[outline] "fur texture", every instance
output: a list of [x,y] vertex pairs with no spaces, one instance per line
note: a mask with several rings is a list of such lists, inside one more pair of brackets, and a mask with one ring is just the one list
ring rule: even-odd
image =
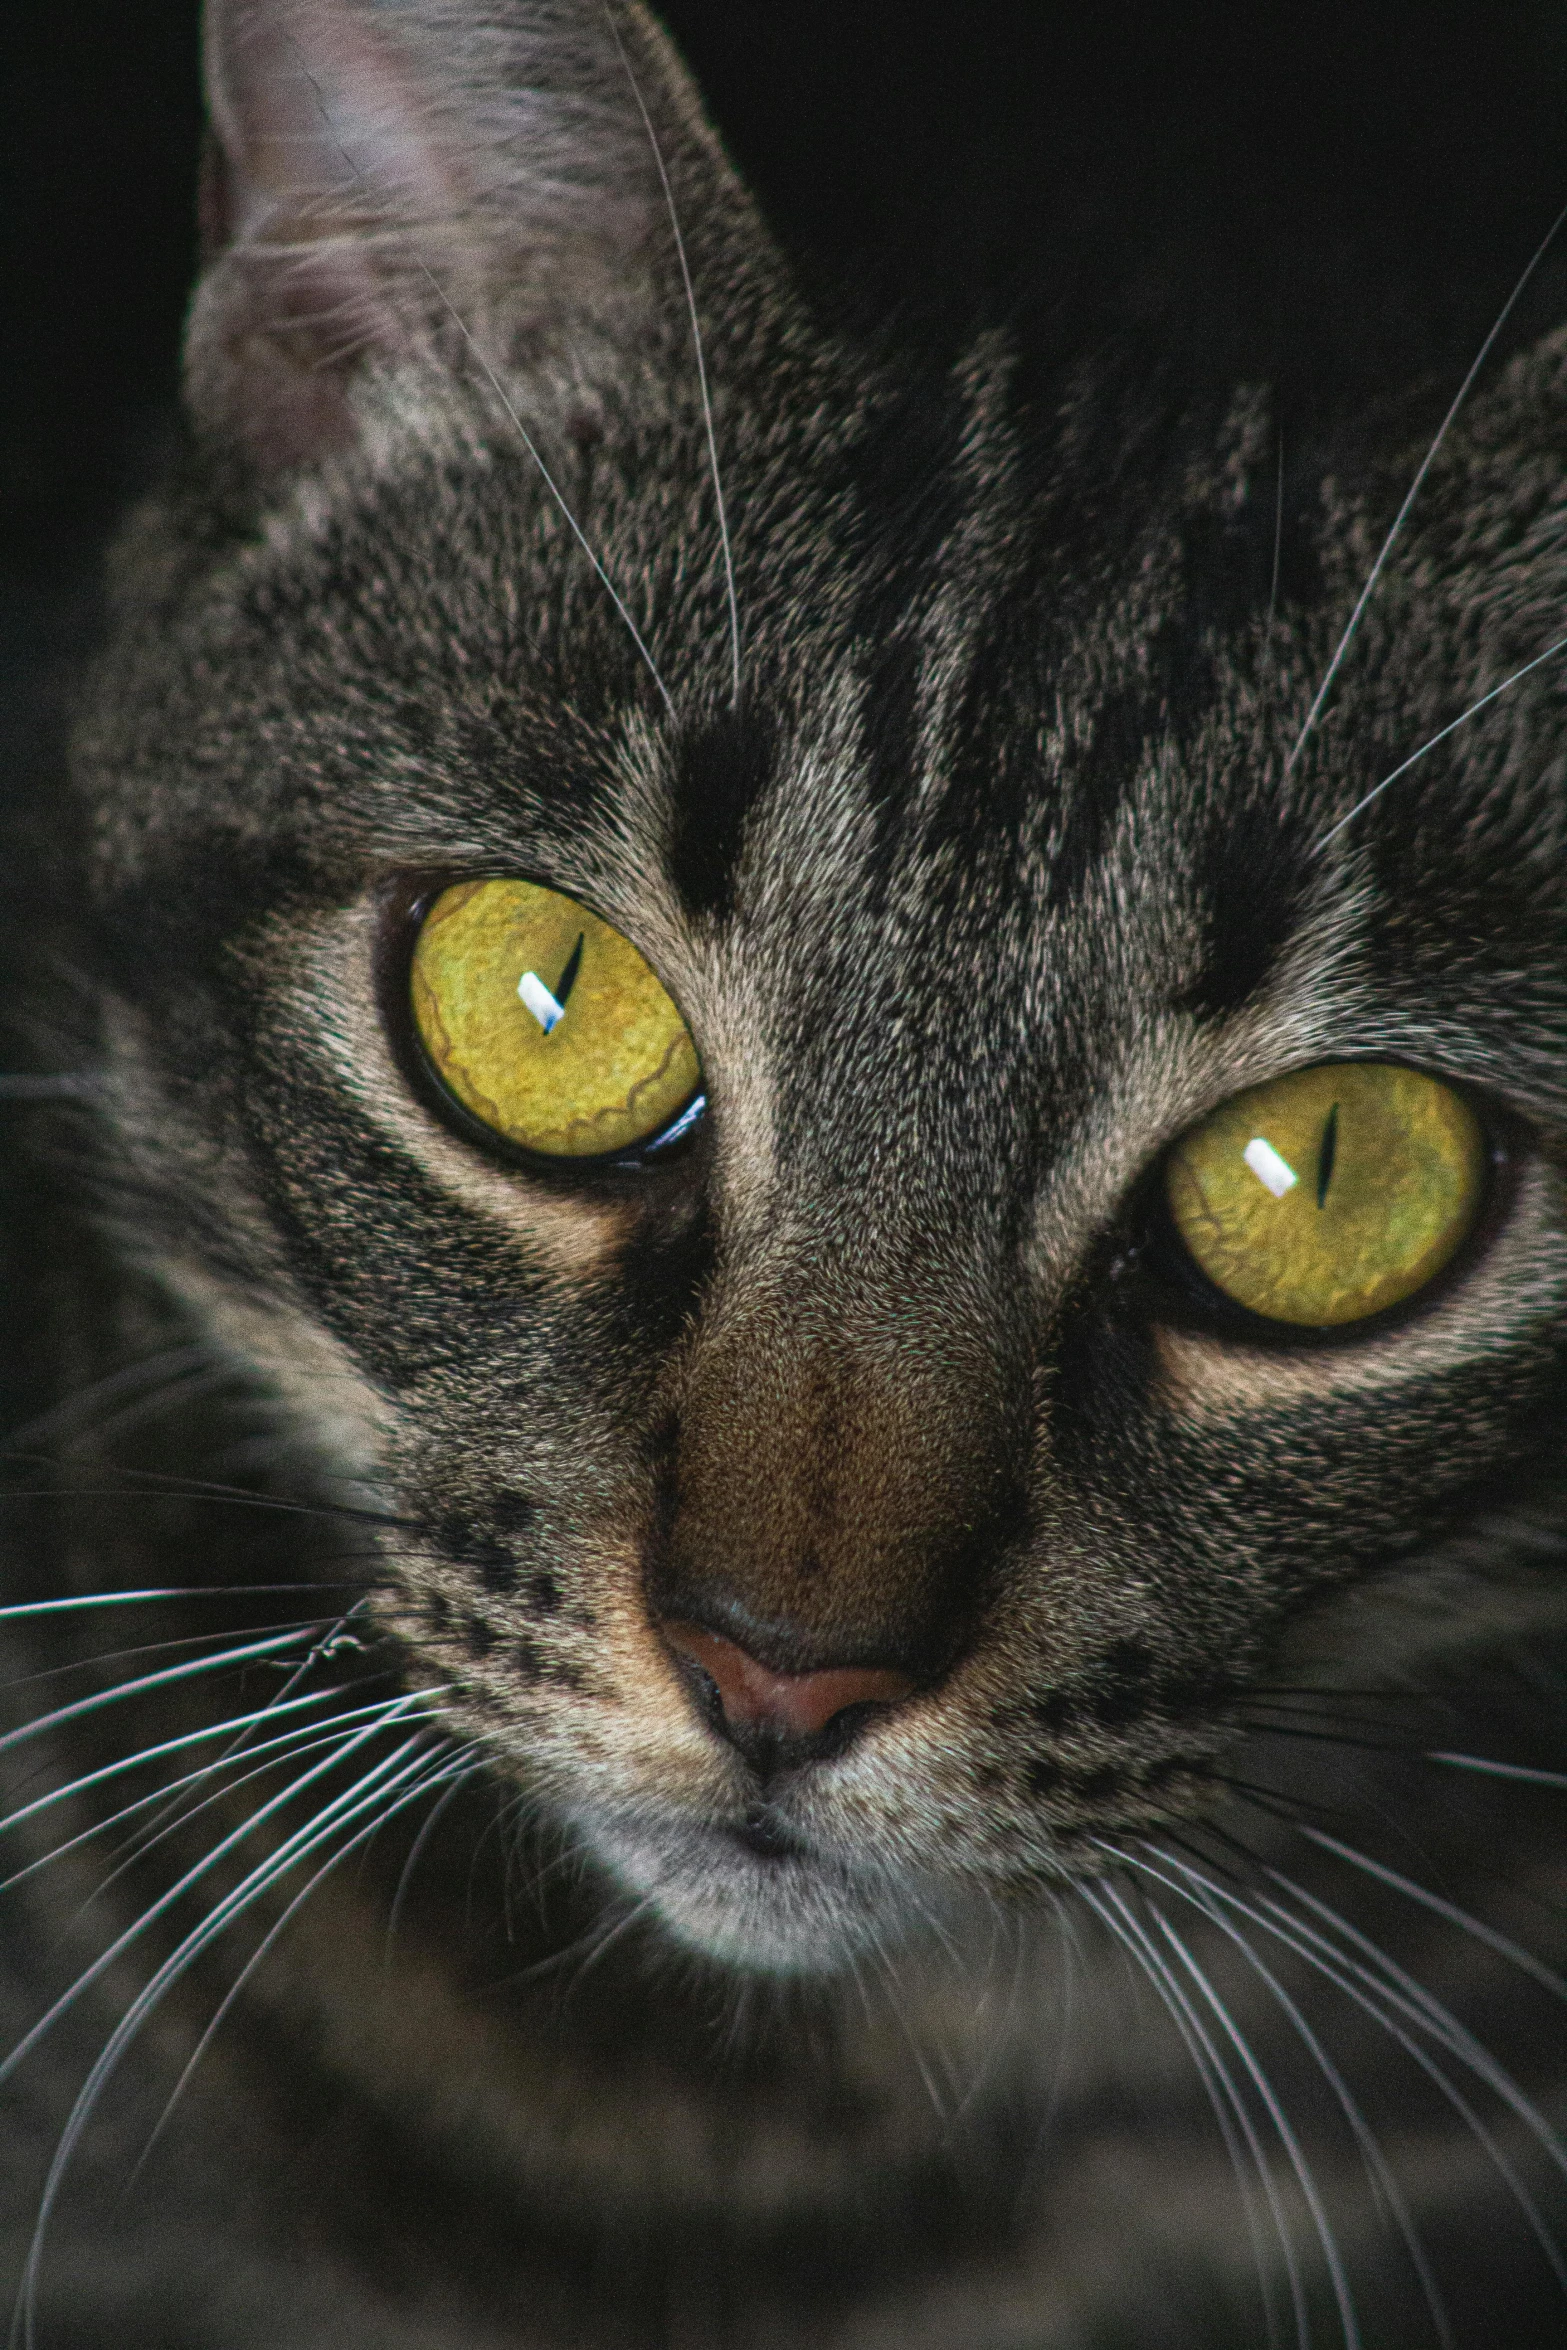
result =
[[[188,445],[117,549],[106,651],[84,696],[52,881],[59,930],[31,948],[34,1060],[95,1078],[39,1135],[25,1230],[52,1400],[20,1446],[72,1472],[16,1546],[22,1597],[208,1586],[140,1639],[285,1644],[242,1677],[174,1679],[18,1747],[66,1781],[260,1704],[319,1695],[324,1723],[407,1693],[295,1799],[234,1767],[75,1924],[100,1844],[17,1887],[16,2036],[212,1849],[238,1840],[102,1972],[16,2079],[11,2210],[24,2257],[52,2144],[117,2016],[261,1857],[314,1817],[323,1836],[179,1975],[114,2070],[29,2270],[42,2343],[770,2344],[1064,2350],[1136,2343],[1546,2343],[1561,2320],[1567,2045],[1562,2029],[1561,1452],[1567,897],[1561,665],[1531,669],[1335,830],[1388,773],[1558,638],[1567,572],[1567,337],[1518,354],[1447,432],[1315,723],[1302,725],[1431,430],[1422,398],[1291,459],[1280,592],[1275,418],[1254,386],[1177,396],[1110,352],[1049,367],[999,332],[922,371],[812,315],[651,22],[592,4],[214,0],[206,267],[190,318]],[[1235,1091],[1318,1060],[1404,1060],[1472,1090],[1503,1162],[1475,1243],[1413,1310],[1361,1332],[1289,1344],[1227,1319],[1180,1277],[1153,1200],[1166,1147]],[[643,948],[699,1040],[710,1111],[683,1155],[583,1179],[521,1168],[452,1124],[421,1075],[402,1009],[412,907],[441,880],[532,874],[587,901]],[[742,1753],[656,1628],[689,1613],[729,1626],[783,1669],[890,1659],[918,1685],[814,1758]],[[245,1981],[129,2200],[117,2182],[243,1961],[340,1843],[345,1854]],[[17,1639],[108,1682],[87,1617],[23,1619]],[[72,1833],[154,1782],[74,1794]]]

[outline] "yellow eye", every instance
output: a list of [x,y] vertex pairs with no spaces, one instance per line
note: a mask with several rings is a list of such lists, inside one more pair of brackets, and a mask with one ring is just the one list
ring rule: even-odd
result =
[[1323,1328],[1356,1322],[1409,1298],[1436,1276],[1471,1231],[1484,1191],[1488,1151],[1478,1121],[1460,1095],[1436,1080],[1403,1067],[1349,1062],[1310,1069],[1241,1093],[1192,1130],[1174,1149],[1166,1166],[1166,1196],[1176,1232],[1214,1286],[1255,1314],[1300,1327]]
[[674,1003],[636,947],[587,909],[562,893],[519,879],[485,879],[444,889],[424,917],[413,954],[410,995],[417,1032],[434,1069],[462,1106],[501,1136],[533,1152],[570,1160],[624,1152],[663,1133],[697,1097],[702,1075],[693,1040]]

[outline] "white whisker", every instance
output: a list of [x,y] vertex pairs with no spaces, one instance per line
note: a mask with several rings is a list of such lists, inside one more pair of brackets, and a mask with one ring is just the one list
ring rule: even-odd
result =
[[[1048,2135],[1059,2112],[1074,2042],[1080,1977],[1086,1973],[1075,1920],[1069,1913],[1065,1899],[1058,1894],[1052,1899],[1062,1960],[1059,1977],[1059,2010],[1056,2055],[1049,2086],[1033,2129],[1034,2144],[1038,2148]],[[1012,1987],[1008,2009],[1009,2025],[1020,2004],[1026,1965],[1025,1938],[1019,1924],[1016,1939]],[[1001,2035],[1004,2044],[1012,2036],[1009,2029]]]
[[1314,1842],[1467,1933],[1523,1971],[1555,1997],[1567,2003],[1567,1981],[1511,1939],[1453,1903],[1324,1832],[1302,1824],[1300,1832]]
[[587,1938],[591,1945],[581,1963],[561,1994],[562,2001],[569,2000],[578,1985],[637,1922],[657,1909],[655,1896],[644,1895],[629,1906],[619,1918],[592,1932]]
[[[202,1786],[228,1767],[228,1758],[222,1757],[174,1781],[157,1786],[0,1879],[0,1891],[6,1891],[26,1881],[41,1870],[153,1806],[166,1802],[169,1795],[179,1789]],[[296,1753],[338,1737],[343,1726],[364,1716],[371,1708],[360,1708],[350,1714],[335,1716],[329,1728],[317,1721],[298,1723],[262,1746],[248,1750],[250,1755]],[[99,1899],[123,1872],[118,1866],[88,1900]],[[230,1780],[220,1793],[230,1795],[256,1773],[246,1773],[245,1777]],[[133,1860],[162,1839],[151,1835],[130,1853]],[[322,1692],[318,1698],[299,1700],[301,1704],[326,1702],[332,1692]],[[194,1805],[182,1818],[194,1818],[207,1804]],[[74,1794],[84,1780],[65,1792]]]
[[[131,2179],[139,2175],[167,2126],[189,2082],[223,2022],[262,1963],[298,1913],[325,1880],[351,1853],[362,1848],[398,1813],[437,1789],[445,1789],[430,1818],[436,1819],[457,1789],[480,1765],[436,1761],[429,1775],[397,1795],[396,1799],[342,1845],[290,1901],[247,1960],[202,2033],[133,2167]],[[428,1820],[421,1830],[421,1840],[431,1824]],[[387,1792],[384,1786],[377,1788],[377,1797]]]
[[[420,255],[413,255],[415,264],[464,342],[533,463],[545,487],[612,602],[673,721],[677,716],[675,706],[641,631],[605,567],[581,527],[495,371],[437,277]],[[322,90],[301,55],[299,69],[312,90],[326,130],[343,162],[362,185],[371,185],[366,173],[354,160],[340,141]]]
[[873,1935],[869,1948],[869,1956],[883,1978],[886,1988],[885,2007],[891,2015],[923,2085],[932,2110],[944,2129],[953,2119],[950,2100],[935,2077],[918,2037],[910,2028],[899,1997],[896,1970],[878,1935]]
[[1193,1953],[1157,1907],[1150,1905],[1161,1932],[1177,1954],[1237,2052],[1263,2102],[1286,2153],[1313,2222],[1337,2308],[1345,2350],[1361,2350],[1359,2326],[1350,2287],[1328,2215],[1300,2140],[1263,2068]]
[[185,1343],[143,1357],[65,1397],[42,1414],[9,1432],[0,1444],[4,1452],[68,1435],[83,1422],[90,1423],[96,1407],[167,1380],[176,1381],[193,1372],[210,1370],[214,1364],[211,1350],[203,1344]]
[[332,1586],[303,1581],[271,1584],[162,1587],[22,1603],[0,1607],[0,1621],[45,1616],[103,1608],[189,1598],[219,1599],[325,1589]]
[[[142,1987],[94,2062],[64,2126],[41,2191],[32,2239],[24,2268],[16,2313],[25,2350],[33,2350],[36,2285],[50,2218],[79,2139],[103,2089],[124,2052],[165,1993],[197,1956],[284,1874],[344,1824],[380,1799],[411,1771],[422,1767],[423,1730],[323,1807],[209,1911]],[[375,1733],[372,1727],[350,1740],[340,1752],[295,1783],[292,1794]]]
[[404,1863],[389,1907],[384,1942],[387,1965],[391,1960],[392,1948],[401,1914],[417,1864],[447,1807],[461,1792],[463,1787],[485,1767],[481,1759],[469,1763],[454,1773],[439,1800],[420,1827]]
[[[333,1744],[351,1724],[378,1713],[386,1700],[333,1717],[330,1725],[304,1724],[275,1740],[245,1750],[245,1759],[254,1766],[237,1772],[208,1793],[173,1807],[166,1801],[173,1788],[160,1788],[151,1796],[126,1807],[115,1819],[127,1817],[155,1802],[164,1804],[137,1832],[123,1841],[112,1855],[110,1871],[74,1913],[72,1924],[104,1898],[125,1874],[155,1848],[217,1805],[231,1801],[238,1791],[275,1768],[284,1757],[295,1758]],[[239,1758],[231,1751],[174,1785],[195,1791],[220,1774],[233,1771]],[[258,1763],[254,1758],[267,1753],[272,1759]],[[94,1831],[90,1831],[72,1842],[85,1842]]]
[[[1303,2288],[1288,2222],[1250,2112],[1211,2037],[1177,1978],[1117,1889],[1107,1883],[1095,1890],[1080,1884],[1076,1891],[1140,1966],[1161,2000],[1190,2056],[1216,2120],[1237,2185],[1256,2272],[1270,2348],[1278,2339],[1272,2284],[1264,2254],[1262,2234],[1241,2149],[1242,2139],[1267,2203],[1282,2260],[1298,2346],[1309,2350],[1310,2332]],[[1108,1914],[1104,1904],[1114,1904],[1115,1915]]]
[[[1306,1921],[1264,1895],[1248,1902],[1211,1879],[1201,1878],[1209,1899],[1228,1906],[1283,1944],[1335,1986],[1384,2031],[1432,2083],[1465,2124],[1512,2195],[1562,2289],[1567,2295],[1567,2267],[1537,2206],[1478,2113],[1445,2072],[1396,2019],[1399,2014],[1415,2029],[1428,2035],[1486,2086],[1524,2122],[1565,2177],[1567,2170],[1556,2134],[1493,2058],[1428,1991],[1329,1906],[1277,1871],[1269,1868],[1269,1878],[1367,1955],[1375,1972],[1317,1932]],[[1170,1865],[1185,1874],[1185,1865],[1167,1853]]]
[[1557,215],[1519,277],[1470,366],[1415,475],[1362,588],[1284,768],[1284,780],[1290,776],[1322,710],[1363,615],[1421,489],[1476,380],[1515,307],[1567,218],[1567,206]]
[[108,1650],[95,1650],[0,1681],[0,1697],[24,1689],[35,1689],[41,1682],[78,1674],[100,1672],[109,1665],[196,1648],[214,1654],[213,1641],[227,1638],[248,1639],[286,1630],[309,1631],[322,1619],[295,1619],[247,1625],[243,1633],[206,1632],[180,1635],[161,1640],[150,1640]]
[[[260,1720],[266,1708],[246,1716],[231,1717],[181,1735],[107,1764],[23,1805],[0,1820],[0,1833],[90,1788],[196,1744],[225,1735],[247,1723]],[[327,1704],[336,1692],[324,1689],[293,1700],[279,1712]]]
[[262,1640],[249,1642],[202,1659],[189,1660],[78,1700],[0,1735],[1,1753],[66,1722],[86,1716],[106,1706],[145,1692],[265,1656],[272,1656],[299,1645],[315,1627],[310,1626]]
[[662,188],[682,278],[693,343],[726,584],[732,667],[731,707],[738,707],[742,689],[740,627],[731,542],[721,478],[714,421],[699,317],[685,243],[661,146],[609,0],[600,0],[644,126]]
[[[240,1730],[231,1745],[217,1760],[220,1765],[242,1749],[251,1734],[251,1728],[263,1722],[306,1681],[318,1664],[335,1653],[338,1643],[347,1637],[347,1627],[354,1618],[362,1613],[366,1603],[359,1598],[340,1616],[331,1620],[326,1629],[282,1684],[269,1705],[260,1709],[252,1724]],[[148,1828],[157,1827],[162,1815],[155,1813]]]
[[1567,637],[1562,637],[1471,704],[1463,713],[1441,729],[1362,797],[1350,810],[1316,841],[1311,854],[1318,854],[1384,791],[1430,752],[1471,720],[1481,711],[1543,664],[1567,649]]
[[408,1717],[414,1707],[445,1691],[411,1693],[387,1702],[382,1720],[369,1723],[250,1815],[169,1887],[88,1966],[0,2061],[0,2084],[4,2083],[93,1983],[167,1911],[258,1828],[383,1729]]
[[1152,1874],[1179,1897],[1192,1903],[1242,1954],[1247,1964],[1263,1983],[1320,2069],[1349,2125],[1370,2178],[1383,2195],[1418,2280],[1443,2350],[1454,2350],[1452,2332],[1435,2278],[1399,2185],[1358,2103],[1353,2099],[1339,2069],[1297,2003],[1237,1927],[1228,1921],[1213,1898],[1214,1882],[1168,1853],[1159,1853],[1187,1884],[1133,1855],[1115,1854],[1127,1865]]
[[1500,1762],[1459,1752],[1433,1751],[1425,1754],[1422,1759],[1480,1773],[1527,1783],[1567,1789],[1567,1773]]
[[1274,540],[1270,586],[1266,625],[1270,638],[1276,616],[1281,564],[1284,510],[1285,472],[1285,451],[1283,430],[1280,424],[1277,434],[1277,468],[1274,528]]
[[[1375,1972],[1370,1973],[1340,1951],[1335,1955],[1374,1988],[1377,1996],[1395,2006],[1417,2029],[1424,2031],[1479,2079],[1525,2124],[1557,2171],[1567,2180],[1567,2150],[1559,2135],[1484,2044],[1423,1985],[1338,1912],[1280,1872],[1270,1869],[1269,1877],[1300,1904],[1308,1908],[1342,1938],[1364,1953]],[[1553,2245],[1547,2252],[1563,2288],[1567,2293],[1567,2265]],[[1292,1921],[1303,1934],[1310,1931],[1299,1919]]]

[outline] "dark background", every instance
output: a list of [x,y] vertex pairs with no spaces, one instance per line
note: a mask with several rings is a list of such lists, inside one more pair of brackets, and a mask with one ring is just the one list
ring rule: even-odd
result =
[[[947,258],[975,316],[937,320],[943,335],[1010,307],[1080,340],[1130,324],[1210,364],[1282,382],[1284,412],[1394,392],[1421,370],[1460,370],[1567,191],[1567,11],[1551,0],[1367,0],[1296,6],[1179,0],[972,0],[915,15],[887,0],[672,0],[664,12],[770,215],[820,292],[850,305],[928,313]],[[9,0],[0,21],[0,319],[0,560],[9,603],[82,571],[124,489],[156,445],[191,264],[192,183],[199,122],[194,0]],[[1567,232],[1563,264],[1544,273],[1519,332],[1567,319]]]

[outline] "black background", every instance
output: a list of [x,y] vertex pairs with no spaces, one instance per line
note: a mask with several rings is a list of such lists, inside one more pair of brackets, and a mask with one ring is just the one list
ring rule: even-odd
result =
[[[1138,318],[1239,373],[1272,376],[1301,401],[1362,401],[1428,367],[1460,369],[1545,226],[1567,198],[1567,13],[1553,0],[1370,0],[1309,5],[983,0],[916,13],[876,0],[672,0],[664,12],[776,226],[822,292],[918,313],[954,257],[957,286],[990,287],[989,305],[1047,312],[1083,336]],[[11,589],[81,564],[156,439],[156,415],[172,395],[178,328],[192,261],[192,190],[199,121],[194,0],[11,0],[3,26],[0,152],[3,360],[0,366],[0,552]],[[1567,319],[1567,265],[1544,272],[1519,332]]]

